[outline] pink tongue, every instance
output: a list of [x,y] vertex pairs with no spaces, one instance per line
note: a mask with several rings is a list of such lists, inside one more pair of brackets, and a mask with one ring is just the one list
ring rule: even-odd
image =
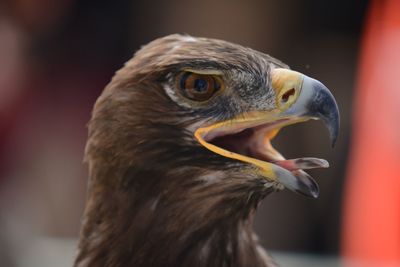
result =
[[330,167],[328,161],[322,159],[307,157],[302,158],[292,159],[277,161],[273,163],[284,168],[290,171],[302,169],[326,168]]

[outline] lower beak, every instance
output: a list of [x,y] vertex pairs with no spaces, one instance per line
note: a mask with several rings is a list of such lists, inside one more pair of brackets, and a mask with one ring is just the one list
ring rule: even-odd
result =
[[[277,108],[269,111],[259,111],[243,114],[234,119],[217,123],[209,126],[200,128],[195,131],[195,137],[203,146],[212,151],[223,156],[255,165],[259,174],[269,181],[276,182],[291,190],[298,192],[304,195],[316,198],[319,193],[318,184],[303,169],[328,167],[328,163],[324,160],[313,158],[303,158],[287,160],[273,148],[270,142],[276,135],[282,127],[312,119],[322,121],[328,129],[332,145],[336,142],[339,130],[339,111],[335,100],[330,91],[320,82],[300,73],[285,69],[275,69],[272,73],[272,85],[276,92]],[[243,138],[244,131],[249,133]]]

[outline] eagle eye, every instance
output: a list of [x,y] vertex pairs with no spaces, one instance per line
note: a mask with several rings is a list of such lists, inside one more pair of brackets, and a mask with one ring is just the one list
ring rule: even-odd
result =
[[220,90],[222,86],[222,82],[221,78],[215,75],[207,74],[201,74],[187,71],[180,74],[177,79],[177,84],[183,95],[187,98],[194,101],[205,101],[211,98],[216,92]]

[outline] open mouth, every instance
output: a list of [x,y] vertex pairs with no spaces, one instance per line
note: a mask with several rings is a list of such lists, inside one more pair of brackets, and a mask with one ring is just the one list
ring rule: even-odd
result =
[[315,158],[305,157],[293,159],[286,159],[271,145],[271,141],[277,134],[281,128],[289,125],[307,121],[311,119],[321,120],[328,129],[332,145],[334,145],[338,135],[340,121],[338,108],[335,99],[328,89],[320,82],[305,75],[286,69],[274,69],[271,73],[271,84],[276,94],[275,109],[246,112],[236,118],[199,128],[193,134],[201,145],[213,152],[225,157],[245,162],[257,167],[257,174],[272,182],[280,184],[289,189],[307,196],[316,198],[319,193],[318,184],[303,170],[317,168],[326,168],[330,165],[326,160]]
[[206,140],[211,144],[233,153],[245,156],[249,158],[272,163],[291,171],[318,168],[325,168],[329,167],[329,163],[325,160],[316,158],[306,157],[291,159],[286,159],[276,150],[272,146],[271,141],[276,135],[278,133],[278,129],[274,128],[274,125],[269,125],[267,124],[250,128],[246,128],[236,133],[232,133],[226,132],[225,134]]
[[[289,125],[309,120],[302,118],[300,119],[286,118],[265,122],[265,116],[262,120],[256,119],[220,123],[206,127],[197,129],[195,136],[201,144],[213,152],[226,157],[249,163],[259,167],[264,176],[268,179],[282,184],[290,189],[308,196],[317,197],[319,191],[317,183],[303,170],[317,168],[326,168],[330,166],[326,160],[312,157],[305,157],[293,159],[286,159],[272,146],[271,141],[278,133],[281,128]],[[254,116],[258,119],[262,116]]]

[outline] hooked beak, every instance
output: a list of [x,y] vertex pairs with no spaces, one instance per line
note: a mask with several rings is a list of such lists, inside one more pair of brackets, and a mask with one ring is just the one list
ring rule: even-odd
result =
[[252,164],[256,167],[257,172],[267,180],[281,184],[289,189],[314,198],[318,197],[319,191],[318,186],[311,176],[306,173],[303,169],[324,168],[329,166],[327,161],[315,158],[300,158],[287,160],[271,146],[271,141],[283,127],[293,124],[310,120],[321,120],[328,129],[332,146],[334,145],[337,139],[339,130],[339,111],[335,100],[330,91],[320,82],[301,73],[285,69],[278,68],[271,71],[271,84],[275,92],[276,109],[266,111],[258,111],[242,114],[236,118],[200,128],[195,131],[195,138],[206,148],[220,155]]

